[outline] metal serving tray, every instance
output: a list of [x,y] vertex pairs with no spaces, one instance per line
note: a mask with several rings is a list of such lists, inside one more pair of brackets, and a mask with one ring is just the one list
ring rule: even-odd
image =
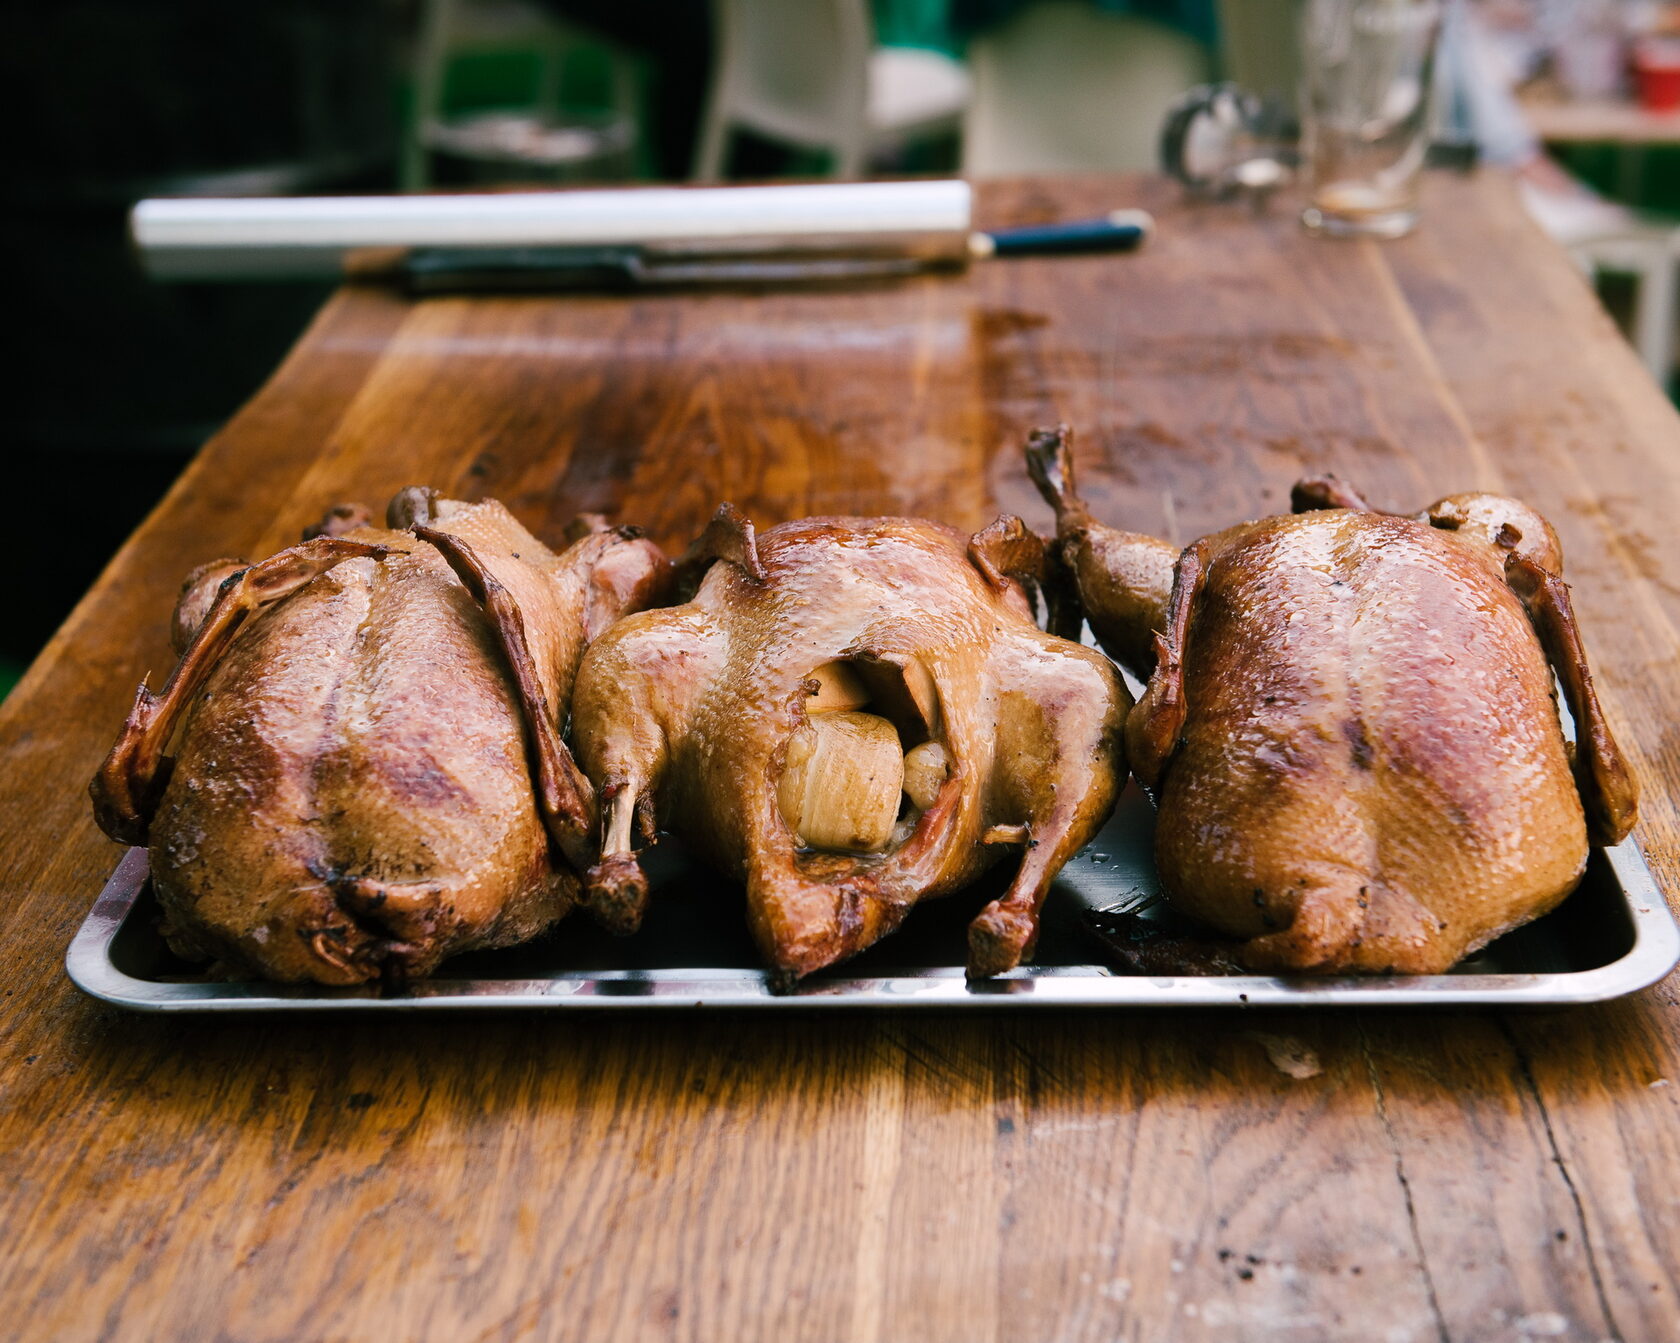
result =
[[[1609,999],[1644,988],[1665,976],[1680,959],[1680,930],[1633,841],[1593,853],[1581,886],[1557,911],[1501,939],[1445,976],[1276,979],[1263,976],[1160,977],[1117,973],[1103,963],[1101,944],[1086,930],[1088,911],[1138,905],[1157,889],[1150,856],[1153,810],[1133,783],[1101,836],[1065,869],[1047,901],[1036,963],[995,980],[968,984],[961,969],[967,921],[1008,879],[1002,870],[967,892],[918,907],[896,934],[834,971],[812,976],[791,993],[774,993],[746,932],[739,893],[663,844],[650,854],[651,905],[643,930],[632,939],[614,940],[577,915],[540,940],[519,948],[460,956],[402,993],[208,980],[170,953],[158,933],[144,850],[128,851],[69,948],[66,967],[78,987],[108,1003],[143,1012],[450,1011],[473,1008],[847,1008],[1557,1005]],[[1156,906],[1143,917],[1171,919]]]

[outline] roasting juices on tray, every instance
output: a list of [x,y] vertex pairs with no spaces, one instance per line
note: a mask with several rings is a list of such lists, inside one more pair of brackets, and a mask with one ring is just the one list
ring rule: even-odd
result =
[[[743,888],[743,916],[778,987],[841,961],[894,931],[918,901],[959,891],[1005,855],[1019,861],[1010,883],[969,925],[968,975],[995,976],[1031,957],[1051,881],[1109,817],[1130,764],[1158,802],[1154,856],[1164,894],[1209,934],[1157,941],[1149,966],[1193,972],[1217,965],[1283,973],[1435,973],[1562,900],[1581,878],[1589,843],[1616,843],[1634,823],[1637,791],[1596,700],[1550,526],[1515,499],[1453,495],[1408,518],[1379,512],[1330,477],[1298,484],[1294,514],[1239,524],[1185,548],[1097,523],[1078,498],[1066,430],[1035,433],[1026,464],[1058,516],[1050,543],[1010,516],[971,537],[921,518],[808,518],[759,531],[727,503],[674,567],[635,530],[584,517],[556,555],[492,501],[466,505],[414,488],[394,499],[382,529],[356,507],[335,508],[310,540],[255,565],[223,560],[194,572],[175,611],[179,665],[157,695],[144,688],[92,788],[97,819],[113,838],[147,845],[170,945],[227,973],[337,985],[425,976],[449,955],[529,940],[581,905],[613,932],[634,933],[651,898],[639,853],[664,829]],[[1149,683],[1135,707],[1109,658],[1068,638],[1085,618],[1108,654]],[[1556,669],[1578,738],[1567,742],[1551,692]],[[1051,633],[1033,619],[1041,593]]]

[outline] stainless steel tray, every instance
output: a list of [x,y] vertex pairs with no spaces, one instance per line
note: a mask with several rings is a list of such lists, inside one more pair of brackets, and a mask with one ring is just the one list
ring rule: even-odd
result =
[[1680,959],[1680,930],[1633,841],[1593,854],[1581,886],[1557,911],[1501,939],[1446,976],[1287,979],[1257,976],[1157,977],[1116,974],[1100,962],[1100,946],[1084,929],[1086,911],[1136,903],[1156,890],[1150,855],[1153,809],[1133,784],[1100,837],[1065,869],[1047,903],[1036,963],[1000,979],[970,984],[962,973],[966,923],[1008,876],[1002,871],[969,891],[919,907],[896,934],[840,968],[811,977],[790,993],[773,992],[747,935],[739,893],[663,845],[651,854],[653,899],[645,926],[633,939],[613,940],[577,916],[528,946],[459,957],[403,993],[207,980],[171,954],[156,931],[144,849],[130,850],[118,866],[69,949],[66,968],[78,987],[108,1003],[145,1012],[449,1011],[473,1008],[857,1008],[1555,1005],[1603,1000],[1639,990],[1664,977]]

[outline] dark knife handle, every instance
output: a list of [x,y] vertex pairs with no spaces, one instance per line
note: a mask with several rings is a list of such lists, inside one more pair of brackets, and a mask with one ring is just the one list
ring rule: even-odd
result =
[[1041,254],[1063,254],[1130,250],[1144,242],[1153,231],[1153,221],[1144,211],[1124,210],[1100,218],[1045,225],[992,230],[982,236],[990,239],[990,254],[1000,256]]

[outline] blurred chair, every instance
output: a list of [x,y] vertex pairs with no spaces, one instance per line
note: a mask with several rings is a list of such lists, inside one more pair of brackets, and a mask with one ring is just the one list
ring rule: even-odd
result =
[[1601,197],[1548,160],[1538,160],[1518,169],[1516,180],[1523,203],[1536,224],[1564,248],[1583,275],[1594,284],[1602,273],[1625,276],[1635,281],[1631,314],[1613,312],[1628,338],[1657,383],[1667,389],[1673,370],[1676,347],[1677,300],[1680,296],[1680,230],[1671,219],[1650,215]]
[[1186,89],[1209,78],[1211,56],[1196,40],[1148,19],[1106,13],[1078,0],[1051,0],[1024,10],[1000,27],[975,36],[968,53],[975,87],[963,133],[964,174],[979,177],[1050,171],[1151,169],[1156,165],[1159,133],[1169,104]]
[[1649,226],[1622,233],[1570,240],[1561,238],[1575,263],[1590,282],[1600,273],[1630,275],[1636,282],[1631,328],[1626,334],[1653,378],[1666,390],[1674,368],[1677,309],[1677,274],[1680,270],[1680,230]]
[[[433,182],[433,157],[440,154],[475,166],[478,175],[531,179],[586,173],[592,176],[628,176],[638,135],[639,71],[633,58],[612,44],[520,0],[423,0],[414,79],[414,106],[400,164],[400,186],[405,190],[421,190]],[[535,73],[527,97],[517,104],[450,114],[445,103],[451,63],[484,53],[519,53],[533,61]],[[584,46],[605,56],[607,67],[607,106],[599,112],[562,111],[567,60]]]
[[874,155],[895,150],[913,140],[956,132],[969,95],[969,77],[960,63],[936,51],[876,46],[867,0],[713,0],[717,61],[694,166],[694,177],[714,181],[724,173],[732,134],[738,128],[796,147],[828,152],[833,176],[848,178],[862,175]]

